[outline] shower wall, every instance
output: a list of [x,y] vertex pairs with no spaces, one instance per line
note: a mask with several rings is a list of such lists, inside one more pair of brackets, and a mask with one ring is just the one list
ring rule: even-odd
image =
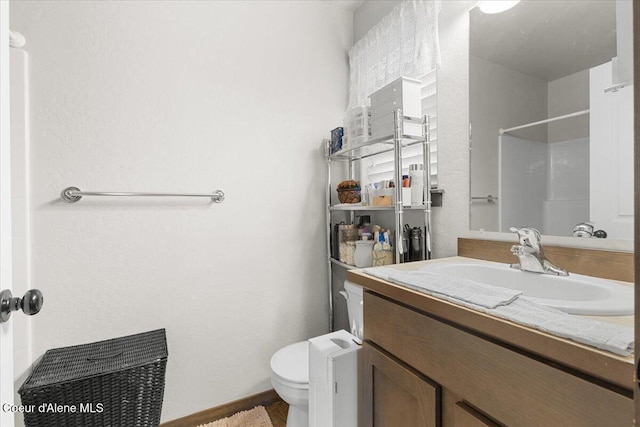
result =
[[520,138],[505,134],[500,138],[499,157],[499,222],[500,226],[499,231],[509,232],[510,227],[530,226],[541,230],[543,225],[543,203],[547,196],[547,178],[548,174],[547,157],[547,143]]
[[543,229],[545,234],[561,236],[571,236],[573,228],[578,222],[589,221],[589,138],[585,137],[567,141],[551,143],[548,144],[547,158],[548,170],[546,198],[544,202],[543,221]]
[[589,138],[583,138],[567,141],[551,143],[524,139],[505,134],[501,137],[500,148],[500,193],[499,197],[500,215],[500,231],[508,233],[510,227],[529,226],[539,229],[545,234],[560,236],[571,236],[573,228],[577,222],[589,220]]
[[[348,65],[346,52],[352,44],[352,13],[322,1],[282,2],[188,2],[20,1],[11,3],[11,27],[25,35],[31,63],[31,208],[32,220],[31,285],[42,290],[47,301],[41,313],[33,319],[33,360],[50,348],[83,343],[166,327],[169,352],[163,421],[170,420],[270,389],[269,359],[278,347],[328,331],[327,279],[325,257],[323,137],[341,123],[347,101]],[[209,192],[219,188],[227,194],[221,205],[197,199],[124,199],[86,198],[73,206],[60,201],[60,192],[69,185],[90,191]]]

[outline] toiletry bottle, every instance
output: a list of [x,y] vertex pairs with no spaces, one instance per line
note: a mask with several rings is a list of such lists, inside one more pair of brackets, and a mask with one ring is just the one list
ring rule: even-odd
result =
[[362,216],[357,216],[359,219],[359,237],[362,238],[362,236],[367,235],[371,236],[370,235],[371,232],[370,215],[360,215]]
[[356,248],[354,256],[354,262],[355,266],[360,268],[365,267],[373,267],[373,253],[372,249],[375,242],[371,241],[361,240],[356,242]]
[[391,240],[390,235],[390,231],[385,231],[384,234],[383,252],[384,254],[384,265],[392,265],[394,262],[394,249]]
[[362,239],[365,240],[372,240],[372,234],[371,229],[370,216],[366,214],[363,218],[362,235]]
[[420,227],[415,227],[411,229],[409,246],[409,253],[410,261],[418,261],[423,260],[423,248],[422,231]]
[[385,261],[384,256],[384,252],[382,248],[382,244],[381,240],[384,236],[378,231],[374,231],[374,244],[372,254],[372,264],[375,268],[375,266],[383,266]]
[[411,227],[407,224],[405,224],[403,228],[403,262],[407,262],[410,261],[410,256],[409,254],[410,248],[409,244],[410,240]]
[[419,205],[423,204],[424,187],[423,170],[424,170],[423,165],[419,164],[412,164],[409,166],[410,172],[411,200],[411,205]]

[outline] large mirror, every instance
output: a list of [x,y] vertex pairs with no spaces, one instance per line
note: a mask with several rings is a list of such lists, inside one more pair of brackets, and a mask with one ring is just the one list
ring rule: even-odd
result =
[[498,14],[486,14],[475,8],[470,11],[470,116],[471,130],[470,229],[506,232],[513,226],[530,226],[540,229],[543,234],[556,236],[591,235],[575,232],[577,224],[589,222],[594,226],[578,227],[590,231],[604,230],[609,239],[633,239],[633,102],[632,69],[631,34],[630,1],[555,1],[523,0],[512,9]]

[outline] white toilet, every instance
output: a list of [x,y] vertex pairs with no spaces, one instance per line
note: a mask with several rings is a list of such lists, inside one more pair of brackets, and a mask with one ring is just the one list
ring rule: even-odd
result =
[[[302,341],[283,347],[274,354],[271,359],[271,382],[276,392],[289,406],[287,421],[287,427],[309,427],[309,341]],[[351,333],[361,340],[362,336],[362,288],[345,280],[345,291],[340,292],[347,300],[348,315]]]
[[297,427],[308,426],[309,408],[309,345],[308,341],[302,341],[283,347],[274,354],[271,359],[271,382],[275,390],[278,394],[289,406],[287,418],[287,427]]

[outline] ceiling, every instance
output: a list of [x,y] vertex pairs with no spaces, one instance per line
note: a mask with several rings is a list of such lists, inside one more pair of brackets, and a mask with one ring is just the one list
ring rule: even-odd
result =
[[514,8],[502,13],[490,15],[482,13],[477,7],[470,11],[471,30],[470,49],[471,54],[501,65],[546,81],[551,81],[606,62],[616,55],[615,1],[590,1],[524,0]]
[[327,2],[344,9],[354,12],[366,1],[364,0],[324,0],[327,1]]

